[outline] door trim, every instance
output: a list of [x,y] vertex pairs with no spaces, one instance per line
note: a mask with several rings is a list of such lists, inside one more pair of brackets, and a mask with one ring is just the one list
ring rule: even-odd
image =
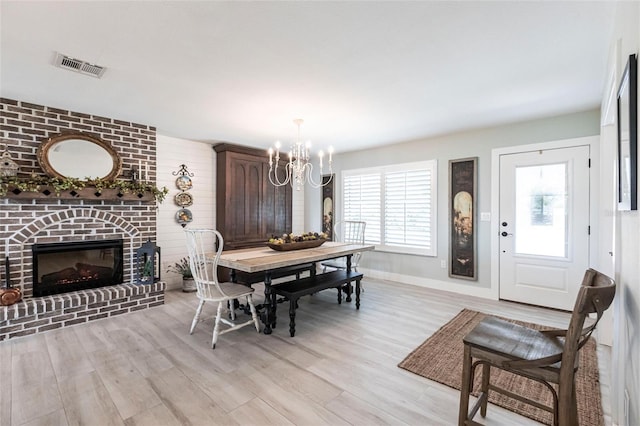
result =
[[[561,148],[567,148],[586,145],[590,147],[591,166],[589,170],[590,181],[589,190],[589,205],[591,218],[597,218],[594,201],[598,199],[597,195],[599,191],[598,187],[594,184],[599,162],[598,147],[600,135],[583,137],[547,142],[513,146],[493,149],[491,153],[491,220],[490,224],[491,246],[491,295],[493,299],[499,300],[499,220],[500,202],[499,198],[500,156],[502,155]],[[589,265],[591,265],[597,245],[598,232],[597,221],[592,219],[591,224],[589,255]]]

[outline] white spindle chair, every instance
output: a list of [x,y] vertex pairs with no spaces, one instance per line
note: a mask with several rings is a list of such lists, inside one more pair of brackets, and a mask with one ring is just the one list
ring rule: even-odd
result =
[[[198,322],[204,305],[206,301],[218,302],[217,312],[214,325],[212,341],[212,347],[214,350],[219,335],[232,331],[253,323],[258,333],[260,330],[256,310],[252,300],[253,288],[243,285],[230,282],[219,282],[217,276],[217,266],[223,247],[223,237],[217,230],[209,229],[185,229],[190,264],[197,289],[197,296],[200,301],[191,325],[190,334],[192,334]],[[242,323],[235,323],[234,300],[245,296],[253,319]],[[231,322],[222,316],[222,312],[230,305]],[[220,323],[225,323],[229,328],[220,330]]]
[[[362,221],[340,221],[335,224],[334,229],[334,241],[337,241],[354,244],[364,244],[365,240],[365,234],[366,222]],[[326,272],[327,267],[338,269],[346,269],[346,258],[341,258],[329,260],[321,263],[323,267],[323,272]],[[357,268],[362,255],[362,252],[354,253],[351,260],[352,270],[358,272]]]

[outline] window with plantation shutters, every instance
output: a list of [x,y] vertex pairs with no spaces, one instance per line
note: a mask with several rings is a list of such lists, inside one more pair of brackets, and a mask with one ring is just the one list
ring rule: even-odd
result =
[[436,191],[437,187],[436,160],[395,165],[372,169],[365,169],[344,171],[342,180],[343,214],[344,220],[363,220],[367,222],[365,239],[368,244],[376,244],[376,250],[437,256],[436,233]]

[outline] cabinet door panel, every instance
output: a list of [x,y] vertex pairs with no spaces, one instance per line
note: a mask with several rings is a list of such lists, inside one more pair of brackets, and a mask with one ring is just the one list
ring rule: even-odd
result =
[[285,233],[291,233],[291,213],[292,199],[291,188],[289,185],[282,187],[275,187],[269,182],[268,175],[268,165],[265,169],[264,204],[263,202],[264,222],[264,233],[269,236],[274,235],[279,236]]
[[232,178],[230,183],[229,204],[233,210],[227,212],[232,220],[228,221],[231,231],[229,236],[233,240],[256,240],[262,237],[262,213],[261,209],[262,205],[261,195],[262,187],[262,166],[254,160],[248,160],[244,158],[236,158],[232,157],[229,164]]
[[218,154],[217,159],[217,226],[225,240],[225,249],[230,249],[260,246],[272,235],[280,235],[286,232],[291,232],[292,191],[290,186],[274,187],[268,180],[268,166],[262,151],[225,144],[214,148]]

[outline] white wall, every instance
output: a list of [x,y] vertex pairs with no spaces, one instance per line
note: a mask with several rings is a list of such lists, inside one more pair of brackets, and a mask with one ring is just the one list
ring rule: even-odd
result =
[[[612,379],[611,394],[613,423],[620,425],[640,425],[640,215],[638,211],[615,212],[615,236],[614,259],[618,289],[613,309],[614,321],[612,359]],[[640,4],[636,2],[618,2],[617,7],[614,34],[614,43],[610,49],[609,72],[616,75],[616,82],[619,82],[629,54],[639,54],[640,40]],[[625,415],[625,392],[629,399],[628,413]],[[615,150],[615,145],[607,144],[608,149]],[[610,91],[605,91],[603,105]],[[615,153],[608,152],[608,155],[615,158]],[[602,215],[606,216],[606,204]]]
[[193,221],[186,226],[190,228],[215,228],[215,172],[216,168],[215,155],[212,145],[204,143],[169,137],[157,134],[157,183],[158,187],[167,186],[169,192],[164,202],[158,206],[157,225],[157,243],[162,249],[162,279],[167,282],[168,288],[182,288],[182,277],[176,274],[166,272],[167,266],[187,256],[183,227],[176,222],[175,214],[181,208],[173,202],[175,195],[181,192],[176,186],[175,182],[177,177],[172,174],[180,169],[180,164],[185,164],[190,172],[195,175],[191,178],[193,182],[193,189],[188,191],[194,198],[193,206],[187,207],[193,214]]
[[[491,212],[491,150],[496,148],[574,138],[599,134],[600,115],[598,110],[594,110],[538,120],[408,142],[367,150],[342,153],[334,155],[336,222],[341,219],[341,170],[434,159],[438,160],[438,257],[426,257],[388,253],[367,252],[358,266],[371,276],[434,288],[492,298],[496,293],[491,287],[490,222],[478,222],[478,281],[449,279],[447,269],[441,269],[440,261],[448,259],[448,212],[447,208],[448,174],[448,160],[478,156],[478,183],[477,206],[479,212]],[[307,188],[305,198],[305,223],[310,224],[320,223],[320,191]]]

